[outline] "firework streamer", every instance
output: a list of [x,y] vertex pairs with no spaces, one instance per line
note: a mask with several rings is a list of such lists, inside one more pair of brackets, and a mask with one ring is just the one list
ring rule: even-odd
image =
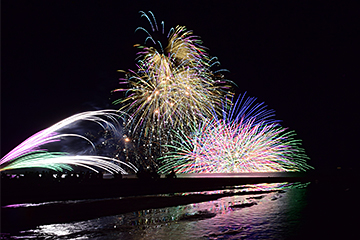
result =
[[173,150],[159,159],[163,161],[163,165],[158,171],[162,173],[167,173],[173,170],[178,173],[235,173],[258,172],[302,171],[312,168],[305,162],[309,159],[301,145],[301,141],[296,139],[296,135],[294,131],[289,131],[281,126],[278,121],[273,119],[274,114],[274,110],[267,110],[265,105],[256,103],[254,98],[245,98],[240,96],[232,107],[222,119],[214,118],[193,126],[192,133],[188,135],[182,132],[175,132],[176,138],[175,144],[167,146]]
[[137,168],[131,163],[127,163],[116,159],[102,156],[94,156],[84,155],[72,156],[62,152],[56,152],[36,151],[23,155],[19,157],[14,161],[12,161],[4,167],[0,169],[0,171],[28,168],[45,168],[57,171],[69,170],[70,171],[74,169],[70,166],[76,166],[83,167],[96,172],[100,169],[107,172],[112,173],[116,173],[129,174],[123,168],[119,166],[120,164],[125,166],[132,170],[133,172],[137,172]]
[[[222,112],[221,102],[234,94],[231,91],[232,83],[224,78],[220,72],[215,72],[210,69],[219,63],[216,58],[210,58],[198,37],[184,27],[178,26],[171,29],[167,35],[165,44],[153,37],[151,33],[144,28],[140,27],[135,30],[146,32],[145,46],[137,44],[139,50],[138,55],[137,70],[131,70],[126,74],[126,78],[121,80],[120,84],[125,84],[129,87],[114,90],[114,92],[121,91],[125,92],[125,98],[113,102],[120,105],[120,110],[124,110],[129,113],[134,120],[132,129],[141,139],[139,146],[147,148],[148,157],[153,161],[160,155],[167,151],[166,144],[171,142],[172,136],[171,129],[175,128],[186,132],[193,123],[198,123],[211,116],[214,109],[218,113]],[[153,33],[161,32],[164,37],[164,22],[160,23],[162,27],[160,30],[153,14],[141,12],[141,16],[147,19]]]
[[88,142],[95,151],[95,146],[92,141],[88,138],[79,134],[60,134],[59,132],[69,127],[75,123],[81,121],[87,121],[97,123],[104,129],[109,129],[109,131],[116,132],[119,126],[118,118],[123,118],[124,114],[120,115],[116,110],[100,110],[98,111],[92,111],[76,114],[65,119],[55,124],[50,127],[39,132],[30,137],[16,147],[1,159],[0,164],[0,171],[23,168],[40,167],[56,170],[60,170],[64,169],[69,170],[73,168],[69,165],[75,165],[89,168],[90,169],[96,171],[96,167],[109,172],[120,172],[124,173],[127,172],[116,164],[123,164],[135,172],[137,171],[136,167],[131,164],[112,158],[101,156],[90,156],[82,155],[72,156],[68,153],[60,152],[48,152],[45,146],[51,143],[58,142],[65,138],[74,137],[82,139]]

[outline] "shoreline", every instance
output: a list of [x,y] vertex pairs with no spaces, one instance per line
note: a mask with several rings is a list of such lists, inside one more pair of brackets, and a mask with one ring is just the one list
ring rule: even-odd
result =
[[9,180],[6,182],[2,181],[1,192],[1,206],[12,204],[31,203],[36,203],[54,201],[77,200],[137,196],[189,192],[217,190],[233,186],[251,184],[269,183],[290,182],[309,182],[314,179],[308,175],[304,177],[228,177],[217,177],[175,178],[142,179],[132,178],[108,179],[98,179],[80,182],[76,179],[69,179],[62,182],[54,182],[42,180],[33,181],[25,179],[19,179]]

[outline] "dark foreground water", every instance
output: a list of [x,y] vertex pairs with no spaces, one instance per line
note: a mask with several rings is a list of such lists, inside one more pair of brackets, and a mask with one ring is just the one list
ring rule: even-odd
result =
[[[147,209],[115,215],[110,215],[82,221],[62,222],[50,224],[40,224],[29,229],[18,229],[14,226],[7,227],[8,233],[3,233],[2,238],[19,239],[172,239],[333,239],[338,238],[342,239],[357,238],[356,227],[358,220],[355,210],[357,205],[354,189],[343,184],[339,185],[320,184],[315,183],[289,184],[280,183],[275,184],[245,185],[230,189],[209,192],[191,193],[182,193],[164,196],[168,202],[180,196],[193,196],[196,202],[196,194],[214,196],[213,200],[170,207]],[[17,211],[22,208],[40,208],[45,205],[62,205],[66,210],[66,205],[79,206],[87,201],[69,201],[34,204],[27,204],[2,207],[4,209]],[[107,199],[98,199],[97,203],[107,204]],[[20,222],[22,216],[14,216]],[[111,199],[116,203],[117,199]],[[13,220],[12,224],[18,224]],[[123,203],[119,199],[119,204]],[[112,207],[116,208],[116,204]]]

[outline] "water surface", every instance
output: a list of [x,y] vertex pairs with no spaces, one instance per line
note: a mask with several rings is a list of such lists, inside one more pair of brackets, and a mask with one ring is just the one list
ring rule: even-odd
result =
[[[306,184],[297,184],[302,188],[291,188],[292,184],[281,183],[279,184],[263,184],[239,186],[235,189],[190,193],[181,193],[176,195],[207,195],[236,194],[231,196],[221,197],[215,200],[156,209],[149,209],[81,221],[40,225],[34,228],[23,230],[10,237],[18,239],[29,239],[33,238],[40,239],[243,239],[263,238],[282,239],[296,235],[299,231],[301,214],[306,204]],[[8,205],[4,207],[11,208],[17,208],[38,207],[43,205],[62,204],[80,204],[84,201],[66,201],[62,202],[52,202],[37,204]],[[105,199],[96,201],[107,203]],[[286,188],[286,191],[280,190]],[[240,193],[248,193],[243,195]]]

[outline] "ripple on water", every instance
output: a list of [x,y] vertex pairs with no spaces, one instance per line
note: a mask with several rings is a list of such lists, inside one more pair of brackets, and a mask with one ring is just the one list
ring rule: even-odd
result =
[[243,239],[262,238],[281,239],[292,234],[297,231],[297,225],[292,223],[297,221],[304,206],[304,197],[302,193],[307,189],[289,189],[285,192],[268,192],[243,195],[226,196],[215,200],[164,208],[143,210],[134,212],[69,223],[40,225],[35,229],[24,231],[16,237],[51,239],[174,239]]

